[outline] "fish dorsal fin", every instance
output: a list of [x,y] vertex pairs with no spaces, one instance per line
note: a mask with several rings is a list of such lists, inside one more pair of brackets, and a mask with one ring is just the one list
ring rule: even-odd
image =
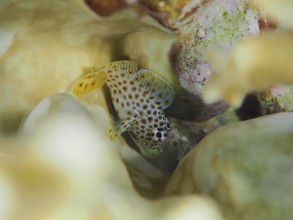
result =
[[134,61],[114,61],[102,67],[102,68],[105,72],[106,78],[113,77],[116,75],[117,75],[120,77],[118,78],[131,77],[137,72],[138,66],[137,68],[137,63]]
[[101,70],[97,70],[99,71],[89,73],[77,80],[73,86],[72,91],[75,94],[73,95],[79,96],[84,95],[93,91],[93,90],[100,89],[105,82],[105,75],[103,71]]
[[158,75],[149,70],[141,70],[137,72],[136,76],[140,81],[145,91],[148,95],[151,101],[155,106],[160,107],[164,109],[171,105],[174,99],[175,94],[172,86],[164,79]]
[[115,140],[124,132],[128,130],[135,120],[135,118],[127,118],[125,119],[113,119],[113,123],[112,128],[109,129],[107,133],[107,137],[108,136],[110,140],[114,141]]
[[97,65],[98,64],[94,64],[89,66],[84,67],[84,71],[88,72],[86,73],[91,73],[96,72],[102,69],[101,66]]

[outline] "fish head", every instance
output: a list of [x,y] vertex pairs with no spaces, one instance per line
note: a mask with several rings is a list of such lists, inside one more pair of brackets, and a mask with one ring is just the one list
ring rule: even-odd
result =
[[155,149],[161,148],[160,147],[161,143],[167,138],[168,134],[171,130],[172,128],[171,124],[168,119],[163,113],[156,124],[156,125],[158,125],[151,129],[149,129],[148,133],[150,137],[149,142],[148,144],[150,148]]

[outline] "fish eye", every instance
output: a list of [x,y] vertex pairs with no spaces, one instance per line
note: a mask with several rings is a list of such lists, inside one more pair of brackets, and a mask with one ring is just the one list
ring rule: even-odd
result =
[[161,138],[162,137],[162,133],[161,132],[157,132],[156,135],[157,138]]
[[150,132],[152,135],[154,143],[155,142],[159,144],[161,142],[166,139],[168,132],[167,130],[163,130],[165,129],[158,127],[160,128],[155,128]]

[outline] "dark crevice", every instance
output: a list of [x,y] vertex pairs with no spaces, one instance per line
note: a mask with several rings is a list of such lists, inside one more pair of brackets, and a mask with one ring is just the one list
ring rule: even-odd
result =
[[256,94],[250,94],[246,96],[241,107],[235,111],[240,119],[241,120],[246,120],[254,118],[261,116],[261,108],[258,100]]

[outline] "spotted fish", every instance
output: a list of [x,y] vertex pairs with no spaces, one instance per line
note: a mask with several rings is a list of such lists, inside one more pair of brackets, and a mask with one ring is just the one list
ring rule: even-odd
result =
[[172,129],[169,121],[165,115],[163,110],[170,106],[173,101],[175,94],[171,85],[161,77],[149,70],[138,70],[137,64],[133,61],[115,61],[100,68],[96,66],[92,67],[90,72],[77,81],[73,87],[73,93],[78,96],[83,95],[99,88],[105,83],[109,87],[113,103],[119,118],[114,120],[113,127],[108,131],[108,135],[111,140],[115,140],[119,135],[126,131],[132,132],[138,141],[151,148],[158,148],[163,140],[167,137],[168,132]]

